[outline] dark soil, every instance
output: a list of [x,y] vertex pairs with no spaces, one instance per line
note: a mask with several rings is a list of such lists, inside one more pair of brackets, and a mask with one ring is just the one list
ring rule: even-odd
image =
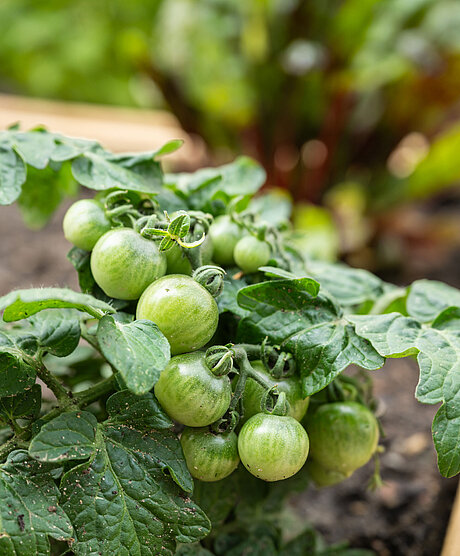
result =
[[[417,381],[417,369],[414,362],[403,360],[394,360],[387,363],[383,369],[374,373],[376,395],[381,401],[382,421],[386,434],[383,444],[386,450],[382,457],[382,474],[385,485],[377,492],[366,491],[366,485],[372,473],[372,466],[368,466],[340,485],[319,491],[313,489],[294,498],[291,503],[301,517],[314,524],[330,543],[348,538],[351,546],[370,548],[381,556],[434,556],[440,553],[457,483],[456,479],[447,480],[440,477],[436,465],[436,457],[431,438],[431,422],[437,407],[421,405],[414,400],[414,393]],[[25,229],[16,207],[0,207],[0,296],[12,289],[44,285],[67,285],[73,288],[78,288],[75,272],[65,256],[70,247],[61,234],[62,209],[45,229],[37,232]]]

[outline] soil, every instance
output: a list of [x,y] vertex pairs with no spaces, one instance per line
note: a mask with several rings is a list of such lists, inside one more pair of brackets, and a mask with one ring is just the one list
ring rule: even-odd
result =
[[[437,408],[418,404],[413,397],[418,377],[415,362],[404,360],[389,360],[383,369],[374,373],[376,395],[381,401],[382,422],[387,436],[381,441],[386,450],[381,459],[384,486],[375,493],[365,489],[372,472],[372,465],[368,466],[340,485],[324,490],[310,490],[293,498],[292,505],[302,518],[314,524],[329,543],[347,539],[353,547],[371,548],[380,556],[435,556],[440,552],[457,484],[457,479],[444,479],[439,475],[436,465],[436,457],[431,438],[431,422]],[[0,207],[0,296],[13,289],[44,285],[78,287],[75,273],[65,256],[70,246],[62,236],[61,227],[64,205],[45,229],[36,232],[25,229],[16,207]]]

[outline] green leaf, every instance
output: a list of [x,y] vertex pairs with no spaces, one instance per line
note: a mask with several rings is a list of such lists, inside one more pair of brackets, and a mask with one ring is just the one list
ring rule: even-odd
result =
[[432,430],[434,443],[438,456],[438,466],[442,475],[446,477],[452,477],[460,472],[460,442],[459,438],[460,422],[460,417],[449,417],[447,413],[447,407],[445,403],[440,408],[436,414],[433,423]]
[[159,250],[163,252],[164,251],[166,251],[170,249],[174,246],[175,242],[174,239],[173,241],[170,237],[164,237],[161,241],[159,245]]
[[29,447],[29,453],[33,458],[43,462],[47,462],[60,463],[66,461],[86,459],[91,456],[95,449],[95,441],[97,422],[96,418],[91,413],[84,411],[72,411],[63,413],[47,423],[44,424],[39,432],[32,440]]
[[7,348],[3,346],[0,349],[0,397],[15,395],[20,393],[32,387],[36,378],[36,371],[32,367],[28,365],[21,359],[20,354],[4,352]]
[[68,355],[74,351],[79,343],[81,330],[78,314],[75,310],[69,309],[49,309],[32,316],[30,320],[34,334],[37,338],[40,347],[46,351],[58,357],[63,357]]
[[106,409],[110,417],[110,422],[123,424],[131,422],[135,422],[138,429],[146,430],[150,431],[154,429],[159,430],[169,430],[173,428],[173,422],[163,410],[156,399],[153,393],[149,392],[143,395],[139,396],[132,393],[127,390],[122,390],[112,395],[108,400],[106,404]]
[[176,140],[171,140],[166,143],[161,147],[154,152],[154,158],[159,158],[165,155],[170,154],[176,151],[184,144],[184,140],[180,139],[174,139]]
[[44,226],[49,220],[65,196],[70,195],[76,195],[78,186],[70,171],[70,165],[67,164],[60,167],[58,170],[51,167],[41,170],[29,167],[27,171],[27,181],[23,184],[21,194],[18,200],[18,205],[25,223],[29,228],[38,229]]
[[146,393],[153,387],[170,358],[170,350],[169,343],[156,324],[147,320],[139,320],[126,324],[118,321],[108,314],[100,320],[97,332],[97,337],[102,353],[107,360],[121,375],[125,382],[128,389],[138,395]]
[[236,279],[232,278],[231,273],[227,273],[224,278],[224,284],[222,292],[216,299],[219,310],[219,313],[229,312],[242,317],[246,315],[247,311],[239,306],[237,300],[238,292],[248,285],[244,279]]
[[98,553],[129,554],[133,556],[167,554],[173,554],[177,542],[182,543],[196,542],[210,531],[210,524],[204,513],[174,484],[169,475],[183,486],[191,490],[192,483],[182,456],[180,445],[174,433],[165,431],[146,433],[135,430],[133,423],[114,425],[108,423],[100,428],[96,449],[89,461],[70,470],[62,478],[61,487],[63,506],[75,527],[76,541],[71,547],[77,555]]
[[73,529],[68,517],[58,504],[59,492],[49,471],[50,467],[30,459],[26,451],[15,451],[10,454],[6,463],[0,465],[0,498],[2,502],[0,506],[0,554],[7,556],[48,556],[50,548],[48,536],[58,540],[70,540],[73,536]]
[[409,287],[409,291],[407,299],[407,308],[408,314],[421,322],[429,322],[436,318],[442,311],[449,307],[455,306],[460,307],[460,292],[459,290],[441,282],[426,280],[418,280]]
[[431,327],[423,326],[416,320],[393,313],[386,315],[360,316],[349,316],[354,323],[359,334],[367,338],[381,355],[387,357],[398,357],[418,352],[417,359],[420,370],[420,378],[415,397],[421,402],[428,404],[442,403],[433,423],[433,436],[438,456],[438,463],[441,473],[445,476],[450,477],[460,472],[460,437],[458,433],[460,429],[460,308],[448,308],[433,322]]
[[67,258],[77,271],[78,277],[79,285],[83,293],[87,293],[91,294],[94,290],[96,283],[91,272],[90,263],[91,254],[92,253],[76,247],[74,247],[67,253]]
[[320,294],[316,297],[310,293],[319,290],[316,281],[306,278],[290,280],[279,280],[261,283],[242,289],[238,295],[238,302],[242,307],[252,312],[239,323],[239,336],[248,341],[260,341],[267,336],[270,342],[280,346],[293,354],[301,374],[304,394],[310,395],[322,389],[351,364],[355,364],[369,370],[380,368],[385,361],[368,342],[356,332],[353,324],[348,321],[337,304],[332,299]]
[[10,420],[18,418],[31,419],[37,418],[40,412],[41,406],[41,388],[39,384],[34,384],[30,389],[15,395],[0,398],[0,418],[3,416],[6,420]]
[[97,142],[90,140],[65,136],[58,134],[53,134],[54,138],[55,146],[51,159],[57,162],[61,162],[72,159],[88,151],[99,151],[101,148]]
[[98,190],[105,190],[114,188],[132,190],[147,193],[156,193],[162,186],[162,173],[159,163],[154,160],[154,152],[135,154],[125,154],[113,155],[104,151],[96,152],[87,151],[72,161],[72,173],[77,181],[88,188]]
[[37,169],[43,169],[47,166],[55,148],[54,138],[52,134],[42,130],[35,130],[27,132],[11,132],[9,137],[10,143],[20,155],[27,164]]
[[265,172],[259,164],[249,157],[240,156],[231,163],[215,168],[203,168],[193,173],[170,174],[165,177],[165,182],[175,189],[177,193],[181,193],[188,200],[190,207],[202,211],[207,202],[216,198],[221,198],[223,193],[227,199],[241,195],[248,195],[256,193],[262,186],[267,178]]
[[22,186],[26,180],[26,166],[23,160],[18,153],[14,151],[11,147],[0,145],[0,205],[8,205],[13,203],[20,195]]
[[4,309],[3,320],[7,322],[11,322],[27,318],[45,309],[52,308],[74,308],[80,311],[85,312],[96,318],[100,318],[105,313],[113,313],[114,309],[110,305],[87,294],[78,293],[68,289],[62,288],[36,288],[30,289],[16,290],[0,298],[0,310]]
[[306,263],[307,273],[320,283],[322,290],[335,297],[340,304],[347,306],[360,304],[368,300],[374,300],[383,294],[383,282],[378,278],[366,270],[352,268],[343,264],[310,261]]
[[176,216],[171,222],[168,227],[169,234],[182,238],[187,234],[190,228],[190,217],[187,213],[183,213]]

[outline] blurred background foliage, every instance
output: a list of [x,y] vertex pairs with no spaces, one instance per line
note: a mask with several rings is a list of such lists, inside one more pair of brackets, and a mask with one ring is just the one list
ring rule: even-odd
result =
[[304,246],[319,258],[333,259],[339,255],[353,263],[382,272],[393,271],[409,258],[414,273],[420,265],[429,268],[456,262],[460,248],[460,209],[458,152],[460,147],[460,3],[456,0],[185,0],[41,0],[2,0],[0,7],[0,91],[67,100],[170,109],[186,130],[204,137],[214,162],[226,162],[241,152],[257,158],[267,170],[268,185],[288,191],[295,203],[294,220],[297,230],[306,230]]

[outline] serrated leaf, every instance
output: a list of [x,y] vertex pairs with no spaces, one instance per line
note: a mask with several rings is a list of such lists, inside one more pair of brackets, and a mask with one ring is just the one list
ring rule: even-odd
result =
[[460,472],[460,441],[459,437],[460,425],[460,417],[454,417],[450,418],[447,414],[447,405],[443,404],[435,415],[432,427],[433,439],[436,450],[438,454],[438,466],[441,473],[444,477],[452,477]]
[[18,153],[13,150],[10,146],[4,145],[0,145],[0,205],[7,205],[11,204],[18,198],[21,193],[21,189],[26,179],[26,166],[23,160]]
[[43,130],[38,130],[34,131],[10,133],[10,142],[26,163],[31,166],[38,169],[43,169],[47,166],[55,149],[54,136]]
[[177,193],[187,199],[190,207],[202,211],[207,202],[215,198],[221,198],[223,194],[229,200],[237,196],[254,194],[262,187],[266,179],[265,171],[255,160],[242,155],[230,163],[216,168],[203,168],[193,173],[170,174],[165,177],[165,182],[173,187]]
[[150,193],[155,193],[162,187],[162,173],[158,162],[153,159],[154,153],[126,154],[113,155],[104,151],[98,152],[87,151],[72,161],[72,173],[77,181],[90,189],[103,190],[115,188]]
[[277,344],[294,355],[302,378],[304,395],[310,395],[322,389],[351,364],[355,364],[369,370],[380,368],[385,361],[367,340],[357,334],[354,327],[342,313],[338,305],[330,298],[319,294],[316,298],[310,293],[318,291],[318,285],[314,280],[303,278],[292,280],[279,280],[261,283],[239,290],[238,301],[242,307],[252,312],[240,322],[238,334],[241,338],[251,342],[260,341],[267,336],[272,344]]
[[19,354],[7,353],[7,348],[3,346],[0,350],[0,395],[1,397],[19,394],[25,390],[31,388],[35,381],[36,377],[36,371],[22,360]]
[[73,535],[73,529],[68,517],[58,504],[59,492],[49,471],[50,467],[30,459],[26,451],[15,451],[10,454],[6,463],[0,465],[0,498],[2,502],[0,506],[0,554],[7,556],[48,556],[50,547],[48,536],[58,540],[70,540]]
[[95,287],[96,283],[92,275],[90,267],[90,261],[91,253],[76,247],[73,247],[67,254],[67,258],[75,268],[78,274],[79,285],[83,293],[91,293]]
[[426,280],[418,280],[409,287],[409,291],[407,299],[407,308],[408,314],[421,322],[429,322],[436,318],[439,314],[447,308],[453,306],[460,307],[460,291],[441,282]]
[[170,358],[170,348],[169,343],[156,324],[147,320],[138,320],[127,324],[119,322],[108,314],[100,320],[97,332],[97,337],[102,353],[112,366],[119,371],[129,390],[139,395],[147,392],[153,387]]
[[17,201],[23,219],[26,225],[33,229],[38,229],[44,226],[49,220],[65,196],[75,195],[78,189],[78,185],[71,174],[69,165],[63,165],[58,169],[54,169],[51,165],[47,168],[38,170],[32,167],[28,167],[27,172],[27,179],[23,185],[21,194]]
[[224,278],[224,285],[221,294],[217,297],[216,301],[219,309],[219,313],[230,312],[238,316],[243,317],[247,314],[247,311],[238,304],[237,298],[240,290],[247,286],[247,282],[242,278],[238,279],[232,278],[231,273],[227,273]]
[[420,370],[420,377],[415,396],[420,402],[428,404],[442,403],[433,423],[433,436],[438,456],[438,463],[441,473],[445,476],[452,476],[460,472],[460,407],[460,309],[448,308],[434,320],[431,327],[423,326],[416,320],[393,313],[388,315],[350,316],[359,334],[367,338],[381,355],[388,357],[397,357],[418,352],[417,359]]
[[331,295],[342,305],[348,306],[360,304],[369,300],[374,300],[383,294],[383,282],[377,277],[371,273],[365,270],[353,268],[343,264],[312,261],[308,261],[306,265],[307,273],[320,283],[322,289]]
[[111,313],[116,312],[110,305],[87,294],[79,293],[63,288],[34,288],[13,291],[6,295],[0,298],[0,310],[4,309],[3,320],[7,322],[11,322],[27,318],[45,309],[52,308],[74,308],[80,311],[85,312],[96,318],[100,318],[105,313]]
[[73,411],[63,413],[47,423],[43,425],[39,433],[33,437],[29,447],[29,454],[35,459],[44,462],[60,463],[65,461],[80,460],[86,459],[91,456],[95,449],[95,442],[97,421],[93,414],[85,411]]
[[77,311],[70,309],[48,309],[34,315],[29,319],[33,330],[33,334],[37,337],[39,345],[42,349],[58,357],[63,357],[68,355],[74,351],[79,343],[81,330],[80,327],[80,322]]
[[161,241],[159,245],[159,250],[163,252],[164,251],[166,251],[170,249],[174,246],[175,242],[174,239],[173,241],[170,237],[164,237]]
[[0,397],[0,418],[2,417],[7,420],[19,418],[30,419],[36,418],[39,414],[41,407],[41,388],[39,384],[34,384],[31,388],[16,395],[4,397]]
[[172,432],[165,432],[148,434],[135,430],[131,424],[114,426],[107,424],[101,427],[96,451],[89,461],[72,469],[63,476],[61,484],[63,506],[71,519],[76,531],[76,541],[72,548],[77,556],[98,553],[129,554],[133,556],[156,556],[160,554],[172,555],[177,542],[185,543],[198,541],[210,531],[210,524],[204,513],[188,497],[184,495],[168,476],[168,472],[178,482],[191,489],[191,480],[184,462],[178,440]]
[[168,227],[169,234],[182,238],[187,234],[190,228],[190,216],[186,213],[180,214],[171,221]]
[[149,392],[141,396],[136,395],[125,389],[114,394],[107,400],[106,409],[109,415],[110,422],[114,424],[118,423],[122,424],[132,422],[136,423],[136,428],[141,429],[150,430],[154,429],[159,430],[169,430],[173,428],[173,423],[169,417],[163,410],[154,395],[155,394]]
[[53,134],[54,138],[55,146],[51,159],[57,162],[61,162],[72,159],[88,151],[96,151],[100,150],[99,144],[95,141],[73,137],[69,137],[58,134]]

